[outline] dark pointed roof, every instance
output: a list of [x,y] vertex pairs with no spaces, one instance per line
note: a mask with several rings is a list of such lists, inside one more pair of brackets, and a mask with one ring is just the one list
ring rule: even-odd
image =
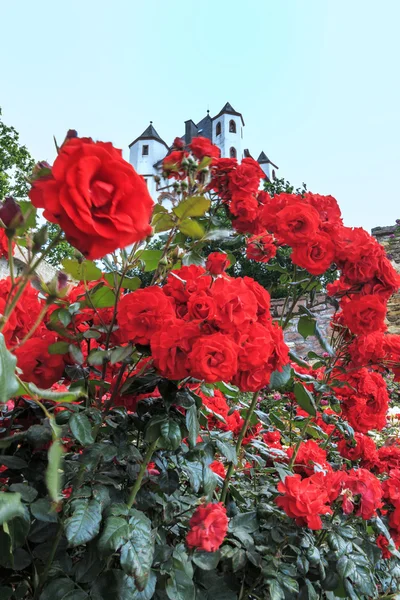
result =
[[214,120],[219,117],[223,114],[230,114],[238,116],[241,118],[243,126],[245,125],[243,118],[241,113],[235,111],[231,104],[228,101],[225,105],[217,115],[213,117],[213,121]]
[[270,161],[270,160],[262,150],[257,160],[258,163],[261,164],[270,164],[274,167],[278,169],[279,167]]
[[212,120],[208,113],[202,120],[197,123],[198,135],[209,139],[212,140]]
[[151,120],[150,124],[141,135],[134,140],[129,146],[130,147],[138,141],[141,140],[155,140],[161,143],[168,149],[168,147],[166,143],[162,139],[157,132],[153,126]]

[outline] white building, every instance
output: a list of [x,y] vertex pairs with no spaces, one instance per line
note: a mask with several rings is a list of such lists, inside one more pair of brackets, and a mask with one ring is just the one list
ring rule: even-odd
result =
[[[244,147],[244,140],[243,131],[245,124],[241,113],[234,110],[230,103],[226,103],[219,113],[211,118],[208,110],[206,116],[196,124],[193,120],[185,121],[185,134],[181,138],[187,146],[194,137],[201,136],[209,139],[220,148],[222,157],[236,158],[240,161],[245,157],[251,156],[250,151]],[[157,185],[153,177],[162,175],[162,160],[170,152],[170,148],[157,132],[151,122],[145,131],[130,144],[130,156],[129,160],[137,172],[141,174],[146,179],[149,190],[154,199],[157,195]],[[257,160],[269,181],[274,179],[278,167],[270,161],[262,150]]]

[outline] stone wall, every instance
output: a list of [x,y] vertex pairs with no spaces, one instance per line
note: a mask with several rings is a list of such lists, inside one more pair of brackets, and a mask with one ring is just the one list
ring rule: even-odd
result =
[[[291,324],[285,332],[285,340],[288,346],[300,357],[304,357],[311,350],[321,354],[321,347],[314,336],[308,337],[305,341],[297,331],[298,316],[299,312],[297,308]],[[334,308],[326,300],[326,294],[317,294],[313,303],[302,300],[298,303],[308,307],[316,316],[319,326],[325,338],[329,340],[330,332],[330,322],[334,312]],[[377,227],[372,230],[372,235],[384,246],[389,257],[392,261],[396,269],[400,272],[400,236],[393,236],[396,228],[392,227]],[[400,334],[400,292],[392,296],[388,303],[387,326],[390,333]],[[280,318],[284,309],[285,299],[275,299],[271,301],[271,311],[274,318]]]
[[[14,251],[14,268],[17,276],[21,275],[28,261],[27,256],[25,256],[26,249],[20,249],[16,247]],[[43,260],[39,265],[36,271],[37,274],[43,281],[48,282],[54,277],[57,271],[53,266]],[[4,279],[10,275],[8,262],[9,261],[2,257],[0,260],[0,279]]]
[[[330,332],[330,322],[335,310],[333,306],[327,303],[327,295],[322,293],[316,295],[313,301],[301,299],[298,303],[291,320],[291,324],[285,331],[285,340],[290,349],[294,351],[299,356],[303,358],[311,350],[321,354],[321,348],[315,336],[310,336],[305,340],[297,331],[297,327],[299,316],[300,306],[305,306],[316,316],[318,324],[323,336],[329,340]],[[273,299],[271,302],[271,313],[274,319],[282,318],[285,303],[285,299]],[[287,306],[285,312],[287,313]]]
[[[379,227],[372,229],[372,234],[384,247],[388,255],[398,272],[400,272],[400,236],[394,236],[396,229],[393,225],[389,227]],[[388,302],[387,323],[389,332],[392,333],[400,334],[400,293],[396,293],[390,298]]]

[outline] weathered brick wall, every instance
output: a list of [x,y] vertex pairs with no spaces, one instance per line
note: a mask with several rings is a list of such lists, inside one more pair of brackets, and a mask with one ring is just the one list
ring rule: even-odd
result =
[[[307,353],[312,350],[318,353],[323,352],[315,336],[311,336],[304,340],[302,336],[297,332],[297,327],[299,315],[299,306],[305,306],[316,315],[317,321],[320,329],[325,338],[329,339],[330,333],[330,322],[334,312],[334,307],[326,302],[326,294],[317,294],[312,302],[309,300],[300,300],[294,312],[294,316],[291,320],[291,324],[285,331],[285,340],[290,349],[294,351],[299,357],[305,357]],[[271,302],[271,312],[274,319],[281,318],[284,309],[285,299],[273,299]],[[286,314],[288,309],[286,308]]]
[[[391,259],[398,272],[400,272],[400,236],[395,235],[396,228],[393,226],[388,227],[379,227],[372,229],[372,234],[385,248],[389,258]],[[396,293],[390,298],[388,302],[387,323],[389,332],[399,334],[400,332],[400,293]]]

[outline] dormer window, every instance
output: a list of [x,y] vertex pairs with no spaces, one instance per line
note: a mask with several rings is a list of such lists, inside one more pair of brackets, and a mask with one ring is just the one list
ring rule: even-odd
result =
[[216,127],[216,136],[222,135],[221,134],[221,122],[217,122]]
[[235,148],[233,147],[231,147],[229,152],[230,154],[230,158],[236,158],[237,156],[237,152]]
[[229,132],[232,133],[236,133],[236,124],[234,120],[230,120],[229,123]]
[[142,148],[142,156],[147,156],[149,153],[149,145],[143,145]]

